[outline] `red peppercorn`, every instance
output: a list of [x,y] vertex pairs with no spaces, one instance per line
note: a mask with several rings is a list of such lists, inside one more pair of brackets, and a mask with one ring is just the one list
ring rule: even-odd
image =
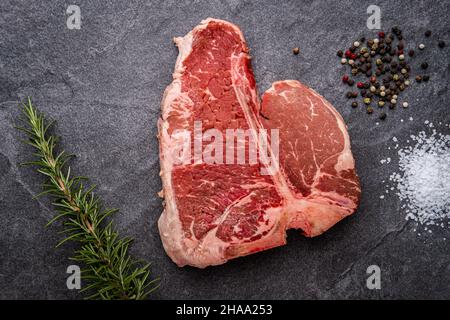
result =
[[403,54],[404,54],[404,53],[403,49],[399,50],[398,49],[397,55],[399,56]]
[[342,78],[343,83],[347,83],[349,79],[350,78],[346,75],[345,74]]
[[351,53],[350,58],[351,59],[355,60],[357,57],[358,56],[354,53]]
[[361,89],[364,88],[364,83],[362,82],[358,82],[357,85],[357,87]]
[[345,53],[345,57],[350,58],[351,58],[352,54],[353,53],[349,50],[346,50]]
[[370,82],[372,83],[375,83],[377,79],[375,76],[373,76],[370,78]]
[[385,38],[385,33],[383,32],[379,32],[378,35],[380,38]]

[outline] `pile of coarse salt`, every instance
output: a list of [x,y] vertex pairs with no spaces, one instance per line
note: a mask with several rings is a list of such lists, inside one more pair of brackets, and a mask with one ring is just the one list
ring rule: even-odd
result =
[[[419,134],[410,136],[412,146],[410,145],[398,149],[399,163],[399,171],[392,174],[389,179],[393,186],[389,190],[395,190],[399,198],[406,213],[406,219],[415,221],[420,224],[425,226],[425,230],[430,226],[435,225],[443,227],[445,222],[448,225],[450,218],[450,135],[446,135],[439,133],[434,128],[432,133],[427,135],[425,131],[418,132]],[[427,121],[425,123],[429,128],[433,128],[433,124]],[[386,160],[381,163],[390,163],[390,158],[389,161]],[[394,143],[399,140],[393,138]],[[395,149],[399,148],[397,143]],[[448,129],[448,124],[444,126]]]

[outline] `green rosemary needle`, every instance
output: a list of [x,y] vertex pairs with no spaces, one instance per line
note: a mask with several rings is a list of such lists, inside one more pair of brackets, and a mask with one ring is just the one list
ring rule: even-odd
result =
[[47,132],[53,123],[46,120],[45,116],[33,106],[30,97],[22,109],[24,116],[25,127],[17,127],[28,135],[26,143],[35,148],[36,161],[24,163],[37,166],[40,173],[46,176],[48,181],[43,185],[44,191],[37,196],[48,194],[54,197],[53,203],[58,214],[48,224],[61,220],[64,227],[65,238],[60,241],[57,246],[69,241],[78,242],[80,246],[71,259],[81,263],[86,268],[81,271],[82,280],[88,284],[81,290],[88,293],[87,299],[144,299],[154,290],[158,287],[158,279],[150,279],[150,265],[130,258],[128,251],[132,238],[120,238],[111,221],[107,222],[107,218],[118,210],[112,209],[102,209],[99,197],[93,193],[95,186],[86,187],[82,184],[85,178],[76,176],[72,177],[66,162],[72,157],[63,151],[57,154],[55,151],[57,138]]

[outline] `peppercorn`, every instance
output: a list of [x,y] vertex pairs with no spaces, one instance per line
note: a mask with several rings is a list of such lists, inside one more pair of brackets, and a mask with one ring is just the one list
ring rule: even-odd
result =
[[381,31],[381,32],[378,33],[378,36],[381,38],[385,38],[385,33]]
[[341,64],[346,64],[347,60],[346,58],[342,58],[341,60]]
[[375,73],[377,75],[375,76],[380,76],[382,72],[380,69],[377,69]]
[[396,74],[393,75],[393,80],[396,81],[399,79],[399,76]]
[[407,108],[409,106],[408,102],[403,102],[402,106],[405,108]]
[[381,100],[379,102],[378,100],[378,105],[381,109],[385,104],[385,102]]
[[432,33],[430,30],[427,30],[425,33],[425,37],[430,37]]
[[346,97],[349,99],[353,97],[353,93],[349,91],[348,93],[347,91]]
[[396,36],[397,34],[397,36],[401,34],[402,32],[398,26],[394,26],[392,29],[392,31]]
[[368,97],[367,97],[363,99],[363,102],[367,105],[369,105],[371,103],[371,99]]
[[394,99],[391,99],[390,103],[395,105],[397,102],[397,100],[393,98]]
[[408,51],[408,55],[411,57],[413,57],[415,52],[414,53],[414,49],[413,51],[412,49]]
[[394,109],[396,105],[394,104],[389,104],[389,109]]
[[386,113],[382,112],[379,116],[380,121],[381,120],[385,120],[387,116]]
[[361,96],[364,97],[366,96],[367,91],[364,89],[360,91]]
[[404,84],[400,84],[399,89],[401,90],[399,91],[404,91],[405,87],[405,85]]
[[418,47],[421,51],[422,50],[426,47],[425,46],[422,42],[421,45],[420,43]]
[[375,56],[376,55],[376,51],[374,50],[373,49],[370,53],[371,56]]
[[368,83],[364,83],[364,87],[365,89],[369,89],[370,88],[370,84]]
[[429,79],[430,78],[429,75],[424,75],[423,77],[423,81],[427,82]]
[[350,52],[354,53],[356,51],[356,47],[352,45],[349,49],[350,51]]
[[367,78],[368,77],[371,77],[372,73],[369,69],[366,73]]
[[402,68],[401,71],[402,74],[406,74],[407,72],[408,71],[404,68]]
[[348,75],[344,75],[342,78],[343,83],[347,83],[349,79],[349,76]]
[[385,97],[386,94],[385,91],[381,91],[380,94],[381,97]]
[[428,63],[427,62],[423,62],[421,65],[421,68],[425,70],[426,69],[428,68]]
[[405,56],[404,58],[404,54],[400,54],[399,56],[399,60],[404,60]]
[[382,65],[383,63],[381,59],[379,57],[376,61],[376,65]]
[[411,85],[410,84],[410,81],[408,80],[407,80],[403,83],[407,86]]
[[446,44],[445,43],[445,42],[441,40],[441,41],[438,42],[438,44],[439,48],[444,48]]
[[375,86],[371,86],[370,89],[370,90],[373,94],[376,90]]
[[362,82],[358,82],[357,85],[357,87],[361,89],[364,88],[364,83]]
[[369,92],[366,94],[366,98],[372,98],[373,97],[373,93]]
[[353,74],[351,75],[356,75],[358,73],[358,69],[356,68],[352,68],[351,73]]
[[292,49],[294,55],[298,55],[300,51],[301,50],[297,47]]
[[373,112],[373,108],[371,107],[367,107],[366,111],[367,111],[368,114],[372,114]]
[[358,103],[355,101],[356,102],[352,102],[351,106],[354,108],[358,107]]
[[388,44],[388,45],[392,43],[392,39],[389,37],[385,40],[386,44]]
[[371,76],[370,81],[371,83],[375,83],[377,79],[376,76]]
[[353,79],[349,79],[347,82],[347,83],[349,86],[353,86],[354,84],[354,80]]
[[422,77],[419,75],[418,74],[415,78],[415,79],[419,84],[422,80]]

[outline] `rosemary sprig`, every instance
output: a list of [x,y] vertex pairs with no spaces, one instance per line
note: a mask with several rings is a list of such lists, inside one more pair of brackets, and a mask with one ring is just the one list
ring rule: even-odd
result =
[[80,247],[71,259],[81,263],[86,267],[82,272],[82,277],[88,284],[81,290],[90,293],[87,299],[144,299],[151,292],[157,288],[157,279],[150,280],[150,265],[132,259],[128,254],[128,248],[133,239],[129,238],[121,238],[110,222],[104,221],[118,210],[112,209],[102,209],[99,197],[93,194],[94,186],[88,188],[83,185],[84,177],[71,177],[70,168],[65,163],[72,157],[63,151],[56,155],[55,151],[57,138],[47,133],[52,124],[46,120],[44,115],[36,110],[29,97],[22,109],[24,116],[25,127],[17,127],[26,133],[29,139],[25,142],[35,148],[36,160],[25,164],[38,166],[38,172],[46,176],[48,181],[43,185],[44,191],[36,197],[47,194],[53,196],[55,209],[58,214],[50,221],[48,225],[60,220],[65,228],[63,232],[66,236],[57,246],[69,241],[79,242]]

